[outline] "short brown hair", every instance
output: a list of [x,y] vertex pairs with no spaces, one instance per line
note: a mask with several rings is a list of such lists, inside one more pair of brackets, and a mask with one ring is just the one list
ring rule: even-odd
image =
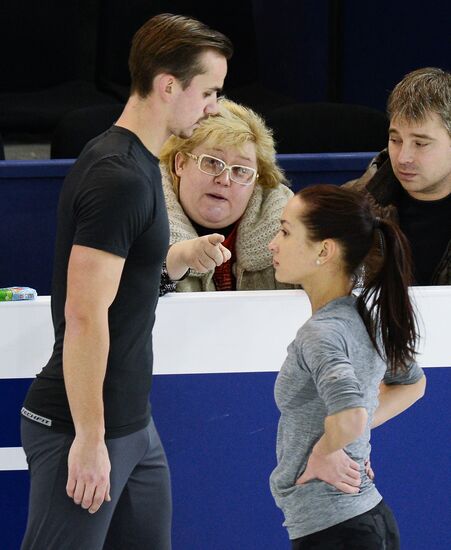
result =
[[231,41],[223,34],[210,28],[198,20],[179,15],[167,14],[160,14],[148,20],[134,35],[129,58],[129,66],[131,77],[131,93],[138,93],[140,97],[145,97],[152,91],[153,81],[158,74],[165,72],[172,74],[182,83],[183,88],[187,87],[193,77],[204,72],[204,68],[199,60],[200,55],[207,50],[214,50],[228,59],[233,55],[233,47]]
[[256,183],[266,188],[273,188],[287,183],[283,171],[277,164],[275,147],[272,132],[266,125],[264,121],[259,115],[249,108],[222,97],[218,102],[218,114],[210,116],[201,122],[199,127],[195,129],[191,137],[184,139],[172,135],[165,143],[160,152],[160,163],[171,179],[174,190],[178,198],[179,192],[179,178],[175,172],[175,157],[178,152],[185,154],[200,145],[205,143],[211,146],[220,145],[227,147],[240,147],[249,142],[254,143],[256,151],[258,178]]
[[398,117],[410,123],[422,123],[432,113],[436,113],[441,119],[447,131],[451,136],[451,74],[439,68],[427,67],[408,73],[395,87],[388,98],[387,111],[390,120]]

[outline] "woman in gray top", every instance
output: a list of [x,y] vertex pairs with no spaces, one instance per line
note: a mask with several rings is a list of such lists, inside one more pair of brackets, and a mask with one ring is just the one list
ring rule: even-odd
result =
[[[270,476],[271,490],[278,506],[282,509],[293,549],[399,549],[399,534],[395,519],[373,483],[371,469],[367,462],[370,452],[370,430],[402,412],[424,394],[425,375],[415,362],[416,324],[408,292],[411,270],[410,253],[406,239],[397,226],[388,221],[374,217],[370,204],[357,192],[330,185],[318,185],[304,189],[289,201],[282,215],[281,229],[269,246],[278,282],[302,284],[311,302],[313,315],[301,328],[291,345],[275,385],[275,398],[281,414],[277,438],[277,466]],[[358,297],[351,295],[357,279],[362,280],[363,288]]]

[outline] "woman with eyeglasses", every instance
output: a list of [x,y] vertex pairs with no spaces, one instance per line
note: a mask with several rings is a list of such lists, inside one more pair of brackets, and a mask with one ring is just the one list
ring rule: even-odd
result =
[[282,171],[276,163],[274,144],[271,132],[260,117],[250,109],[226,99],[218,101],[219,113],[202,121],[191,137],[184,139],[173,136],[165,143],[160,155],[164,189],[170,224],[171,244],[213,234],[223,235],[225,239],[219,246],[231,251],[231,259],[218,266],[207,256],[198,271],[192,269],[186,278],[177,283],[177,291],[247,290],[289,288],[276,282],[268,244],[277,232],[281,213],[287,202],[293,194],[288,188]]
[[[408,408],[424,394],[425,376],[415,361],[417,342],[416,323],[407,285],[412,282],[410,251],[406,238],[395,223],[375,217],[367,199],[357,192],[331,185],[318,185],[304,189],[289,201],[283,213],[279,232],[270,244],[277,280],[302,285],[312,305],[312,316],[299,330],[276,380],[275,397],[280,413],[277,441],[277,465],[270,477],[271,490],[278,506],[282,509],[293,550],[321,549],[326,550],[399,550],[399,536],[396,520],[374,484],[372,470],[366,463],[370,452],[370,431]],[[352,294],[356,278],[364,284],[358,296]]]

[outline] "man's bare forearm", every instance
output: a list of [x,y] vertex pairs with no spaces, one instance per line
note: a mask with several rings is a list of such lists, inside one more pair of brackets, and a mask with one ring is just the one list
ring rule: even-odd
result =
[[66,327],[63,351],[63,365],[64,379],[71,412],[77,435],[93,439],[104,438],[105,431],[103,393],[103,385],[105,376],[109,344],[109,340],[107,316],[93,313],[86,316],[68,315],[66,319]]

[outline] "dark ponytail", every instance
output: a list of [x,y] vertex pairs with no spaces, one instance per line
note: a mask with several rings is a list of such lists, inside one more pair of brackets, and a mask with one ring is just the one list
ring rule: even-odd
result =
[[387,363],[389,370],[393,373],[407,368],[414,359],[417,340],[416,320],[409,294],[408,286],[412,284],[412,266],[409,242],[397,225],[390,221],[376,217],[368,197],[360,192],[332,185],[314,185],[301,190],[298,195],[305,205],[301,219],[307,228],[310,240],[319,241],[329,238],[337,240],[342,248],[346,271],[362,284],[363,288],[357,300],[358,310],[364,322],[371,340],[377,351]]
[[[385,219],[374,218],[375,243],[366,260],[367,264],[371,264],[371,256],[378,255],[380,265],[373,275],[368,274],[362,291],[358,298],[358,310],[364,321],[371,339],[379,353],[387,361],[390,371],[395,374],[399,369],[404,370],[415,359],[415,351],[418,338],[414,310],[410,299],[408,286],[412,284],[412,265],[410,247],[406,237],[395,223]],[[377,341],[380,334],[381,347]]]

